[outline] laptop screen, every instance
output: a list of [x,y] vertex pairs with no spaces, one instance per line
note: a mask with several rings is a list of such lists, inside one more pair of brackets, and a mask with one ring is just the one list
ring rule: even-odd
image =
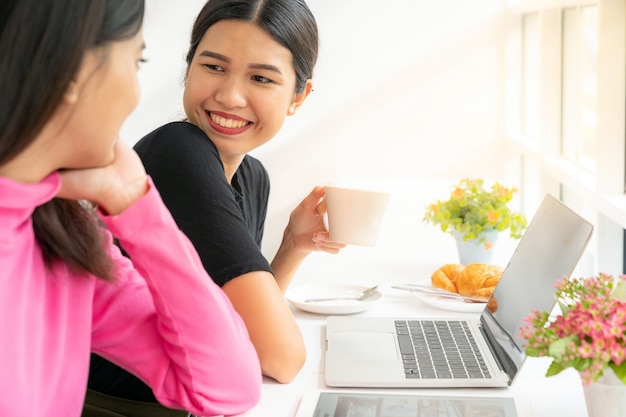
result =
[[588,242],[592,232],[593,226],[554,197],[548,194],[544,199],[520,241],[505,270],[492,296],[497,303],[497,307],[493,313],[485,309],[481,316],[481,321],[489,339],[493,342],[500,358],[503,352],[506,357],[504,366],[512,378],[525,357],[523,346],[524,342],[519,336],[519,328],[524,325],[523,320],[534,310],[550,310],[555,303],[554,288],[555,282],[572,273]]

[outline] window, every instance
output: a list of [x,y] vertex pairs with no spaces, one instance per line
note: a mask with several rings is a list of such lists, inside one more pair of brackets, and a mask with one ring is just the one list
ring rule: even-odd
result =
[[522,60],[523,64],[523,113],[522,117],[523,121],[523,131],[527,139],[535,143],[539,140],[540,134],[540,120],[541,98],[540,92],[541,86],[541,59],[540,55],[541,37],[539,23],[539,15],[535,13],[523,16],[523,56]]
[[562,92],[562,155],[586,170],[595,173],[596,163],[596,120],[597,98],[597,69],[598,20],[597,5],[564,9],[563,14]]
[[525,210],[532,210],[547,191],[551,193],[595,224],[594,236],[579,266],[579,272],[585,276],[601,272],[624,273],[624,231],[626,227],[625,163],[626,143],[626,2],[610,0],[535,0],[509,2],[508,33],[506,72],[508,101],[521,103],[507,106],[507,141],[520,160],[520,173]]

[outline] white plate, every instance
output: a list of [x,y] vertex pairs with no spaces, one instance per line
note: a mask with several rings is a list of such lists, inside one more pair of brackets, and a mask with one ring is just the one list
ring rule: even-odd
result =
[[[484,309],[487,303],[475,302],[467,302],[447,297],[442,297],[415,291],[412,294],[426,304],[432,307],[440,309],[458,312],[481,313]],[[419,285],[431,285],[431,281],[429,280],[419,281]]]
[[450,298],[437,296],[438,295],[431,295],[423,293],[414,292],[413,294],[423,302],[428,305],[439,309],[460,312],[479,313],[484,310],[486,303],[476,302],[467,302]]
[[305,299],[315,298],[338,297],[348,297],[355,296],[370,286],[363,285],[342,284],[316,284],[291,288],[286,292],[286,299],[296,307],[304,311],[318,314],[335,315],[351,314],[364,311],[373,306],[383,295],[377,290],[369,297],[364,300],[340,300],[317,302],[306,302]]

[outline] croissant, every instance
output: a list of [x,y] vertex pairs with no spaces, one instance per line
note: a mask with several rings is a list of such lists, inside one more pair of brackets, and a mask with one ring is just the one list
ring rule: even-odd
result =
[[445,264],[434,272],[431,277],[431,281],[433,286],[464,295],[484,298],[489,299],[486,308],[494,314],[498,307],[497,300],[491,296],[503,272],[503,268],[494,265],[477,263],[473,263],[465,266],[460,264]]
[[492,294],[503,272],[503,268],[495,265],[477,263],[473,263],[465,266],[456,279],[456,284],[457,292],[462,295],[489,298]]
[[457,287],[456,285],[457,279],[460,273],[464,268],[464,266],[460,264],[445,264],[434,272],[431,277],[431,282],[433,286],[447,290],[453,292],[458,293]]

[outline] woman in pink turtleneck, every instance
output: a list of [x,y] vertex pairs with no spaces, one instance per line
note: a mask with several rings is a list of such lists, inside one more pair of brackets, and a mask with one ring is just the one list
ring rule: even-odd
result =
[[[138,102],[139,94],[136,72],[144,47],[142,35],[143,0],[59,0],[44,2],[37,0],[8,0],[0,5],[0,260],[0,416],[80,416],[86,387],[90,352],[95,352],[131,371],[150,385],[161,404],[200,415],[237,414],[250,409],[259,399],[261,376],[258,359],[242,321],[224,294],[205,273],[196,251],[176,226],[134,152],[117,138],[122,123]],[[118,238],[131,259],[122,256],[111,239]]]

